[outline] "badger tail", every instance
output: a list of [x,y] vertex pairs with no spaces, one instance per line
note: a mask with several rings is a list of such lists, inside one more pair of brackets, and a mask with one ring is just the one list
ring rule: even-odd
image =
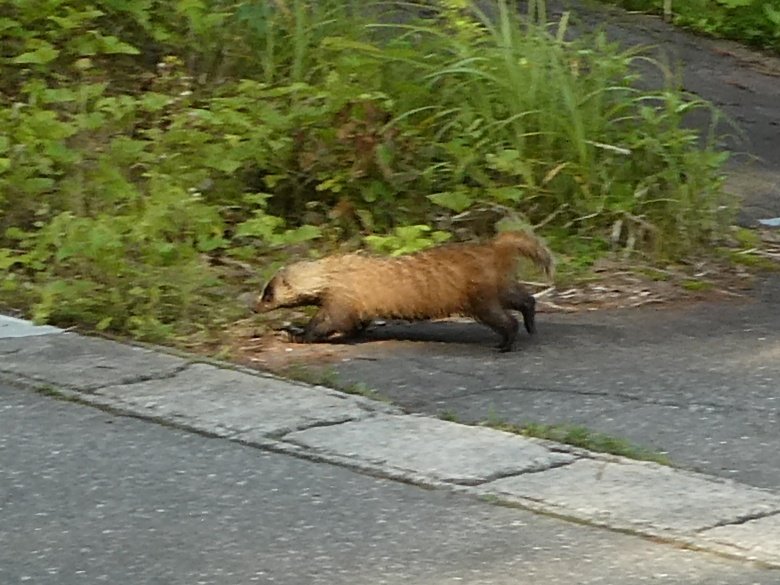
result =
[[500,249],[506,250],[508,254],[515,256],[520,255],[528,258],[544,271],[548,278],[553,279],[555,271],[555,263],[554,258],[550,250],[543,241],[536,236],[526,231],[508,231],[497,234],[493,241],[493,245]]

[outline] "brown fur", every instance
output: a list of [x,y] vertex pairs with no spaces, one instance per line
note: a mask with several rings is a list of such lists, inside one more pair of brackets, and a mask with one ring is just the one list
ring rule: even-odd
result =
[[504,232],[484,244],[450,244],[395,258],[387,258],[356,254],[327,257],[319,260],[294,263],[282,269],[269,281],[255,307],[257,311],[266,311],[281,307],[316,305],[321,308],[308,324],[299,340],[309,342],[322,340],[334,333],[353,334],[374,318],[392,318],[410,320],[441,318],[456,314],[469,316],[489,326],[502,336],[500,350],[507,351],[513,347],[519,325],[508,309],[520,310],[529,334],[535,331],[535,300],[514,278],[520,256],[526,256],[551,275],[555,266],[550,250],[539,240],[526,232]]

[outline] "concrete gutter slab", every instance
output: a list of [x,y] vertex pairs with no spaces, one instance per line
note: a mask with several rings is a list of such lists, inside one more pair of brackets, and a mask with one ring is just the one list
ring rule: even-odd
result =
[[14,376],[28,382],[53,385],[88,392],[105,385],[169,376],[188,364],[188,360],[143,348],[121,344],[107,340],[81,336],[71,333],[62,333],[54,335],[0,338],[0,373]]
[[[482,487],[485,492],[500,497],[543,502],[546,509],[601,525],[639,530],[653,534],[692,534],[716,525],[736,522],[780,511],[780,496],[764,490],[724,480],[687,472],[656,464],[620,460],[612,461],[605,459],[582,459],[570,465],[534,474],[501,479]],[[780,550],[780,537],[776,546]]]
[[743,551],[752,558],[756,558],[780,566],[780,513],[738,524],[721,526],[702,532],[700,536],[727,551],[735,547]]
[[139,414],[196,427],[200,430],[222,436],[242,433],[247,441],[286,433],[315,425],[334,424],[366,417],[375,411],[389,408],[381,404],[319,387],[310,387],[271,377],[253,375],[204,364],[194,364],[170,378],[130,384],[108,386],[97,391],[98,396],[107,398]]
[[402,416],[381,416],[332,427],[314,428],[286,435],[282,440],[304,446],[317,452],[326,453],[372,464],[379,464],[448,482],[471,485],[512,474],[532,472],[570,463],[577,458],[571,454],[552,451],[538,443],[519,436],[486,428],[467,426],[432,418],[406,415]]

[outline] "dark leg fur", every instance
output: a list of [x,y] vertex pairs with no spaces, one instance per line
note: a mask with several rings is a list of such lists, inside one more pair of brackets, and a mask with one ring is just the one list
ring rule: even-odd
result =
[[536,302],[534,297],[519,283],[513,282],[502,298],[502,305],[506,308],[517,310],[522,314],[525,328],[530,335],[536,334],[535,315],[535,308]]
[[368,329],[372,323],[372,321],[363,321],[359,323],[359,324],[353,333],[354,337],[360,338],[364,337]]
[[303,333],[291,335],[293,341],[300,343],[311,343],[323,341],[335,333],[340,333],[347,337],[354,335],[358,330],[360,323],[349,311],[332,306],[323,306],[319,310],[304,328]]
[[501,342],[497,348],[502,352],[507,352],[512,350],[517,336],[519,325],[516,319],[497,302],[485,306],[479,307],[476,312],[475,316],[479,321],[488,326],[501,335]]

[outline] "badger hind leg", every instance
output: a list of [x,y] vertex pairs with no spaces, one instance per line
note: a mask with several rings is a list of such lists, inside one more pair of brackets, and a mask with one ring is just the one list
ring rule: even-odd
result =
[[525,328],[528,333],[532,335],[536,333],[535,316],[536,301],[534,296],[527,291],[519,282],[512,282],[502,298],[502,305],[507,308],[519,311],[522,314]]
[[474,315],[477,320],[486,325],[492,329],[501,336],[501,341],[498,347],[499,351],[504,352],[508,352],[513,349],[519,327],[517,320],[497,302],[478,307]]
[[339,333],[346,337],[353,336],[358,330],[361,323],[355,314],[347,308],[332,304],[326,304],[321,307],[304,328],[302,334],[292,335],[293,341],[301,343],[312,343],[324,341],[333,334]]

